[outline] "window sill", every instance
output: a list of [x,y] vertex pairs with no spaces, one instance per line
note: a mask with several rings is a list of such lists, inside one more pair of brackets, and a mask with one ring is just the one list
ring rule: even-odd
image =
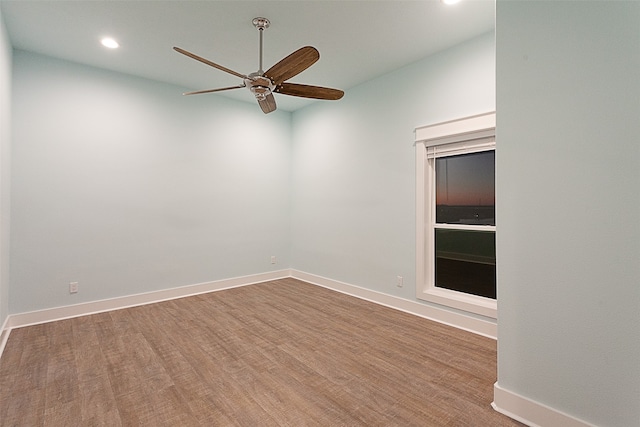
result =
[[417,297],[423,300],[473,313],[495,319],[497,319],[497,301],[493,299],[477,296],[451,290],[432,287],[429,287],[421,292],[419,291]]

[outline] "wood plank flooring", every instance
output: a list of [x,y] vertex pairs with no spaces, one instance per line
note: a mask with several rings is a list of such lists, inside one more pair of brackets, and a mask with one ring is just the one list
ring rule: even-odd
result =
[[522,425],[498,413],[490,407],[496,374],[496,342],[479,336],[293,279],[285,279],[165,302],[16,329],[12,331],[0,363],[0,426],[515,426]]

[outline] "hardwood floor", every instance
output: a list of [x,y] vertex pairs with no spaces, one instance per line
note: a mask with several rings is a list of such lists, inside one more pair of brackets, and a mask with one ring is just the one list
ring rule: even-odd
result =
[[2,426],[411,426],[511,426],[522,425],[498,413],[490,407],[496,374],[496,343],[492,340],[292,279],[285,279],[170,301],[16,329],[12,331],[0,363],[0,422]]

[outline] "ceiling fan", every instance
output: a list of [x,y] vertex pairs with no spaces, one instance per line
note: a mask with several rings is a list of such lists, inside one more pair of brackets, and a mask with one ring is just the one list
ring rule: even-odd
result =
[[276,102],[272,93],[276,93],[299,97],[326,100],[337,100],[343,97],[344,92],[337,89],[285,82],[289,79],[297,75],[311,66],[320,58],[318,50],[310,46],[302,47],[281,60],[266,71],[262,70],[263,36],[263,31],[270,26],[270,21],[266,18],[258,17],[253,19],[252,23],[259,31],[260,37],[259,70],[248,75],[245,75],[229,69],[178,47],[173,47],[175,51],[215,68],[243,79],[242,83],[235,86],[189,92],[184,93],[184,95],[191,95],[218,92],[247,87],[254,95],[263,112],[266,114],[276,110]]

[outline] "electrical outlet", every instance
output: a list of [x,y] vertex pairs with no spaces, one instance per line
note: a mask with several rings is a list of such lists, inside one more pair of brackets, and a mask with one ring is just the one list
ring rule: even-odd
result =
[[271,256],[271,264],[276,264],[276,256]]
[[401,276],[397,276],[396,286],[399,287],[403,287],[403,277]]
[[78,282],[70,282],[69,285],[69,293],[72,294],[77,293],[79,287]]

